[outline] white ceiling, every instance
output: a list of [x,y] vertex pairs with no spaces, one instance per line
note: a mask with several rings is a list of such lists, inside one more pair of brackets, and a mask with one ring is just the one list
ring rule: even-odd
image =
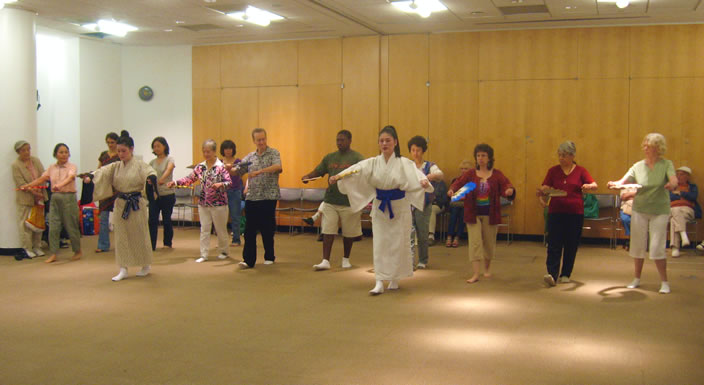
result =
[[[624,9],[617,8],[614,3],[599,3],[595,0],[440,0],[447,6],[448,11],[437,13],[426,19],[398,11],[385,0],[217,0],[213,3],[202,0],[20,0],[6,7],[20,8],[37,12],[39,25],[72,33],[83,33],[87,31],[70,23],[94,22],[99,18],[115,19],[138,27],[139,31],[130,33],[125,38],[107,37],[117,43],[129,45],[168,45],[179,44],[198,45],[233,42],[410,33],[588,26],[678,23],[704,23],[704,0],[633,0],[630,6]],[[284,16],[285,20],[272,23],[268,28],[240,22],[212,9],[215,8],[229,12],[243,10],[249,4]],[[505,16],[500,7],[541,6],[547,7],[547,13],[512,15]],[[209,28],[195,31],[183,27]]]

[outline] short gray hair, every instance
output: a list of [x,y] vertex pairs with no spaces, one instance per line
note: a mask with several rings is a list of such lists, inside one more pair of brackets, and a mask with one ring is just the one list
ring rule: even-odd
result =
[[216,151],[217,147],[217,143],[212,139],[208,139],[203,142],[202,147],[203,148],[209,147],[210,148],[214,151]]
[[643,146],[647,145],[656,148],[659,156],[663,156],[667,150],[666,139],[662,134],[658,133],[649,133],[644,137],[642,144]]
[[256,128],[254,129],[253,129],[251,134],[253,141],[254,139],[254,135],[257,133],[262,133],[266,136],[265,137],[267,136],[266,130],[262,128]]
[[576,153],[576,147],[575,143],[569,140],[567,140],[559,145],[558,150],[558,154],[562,153],[566,154],[575,155]]

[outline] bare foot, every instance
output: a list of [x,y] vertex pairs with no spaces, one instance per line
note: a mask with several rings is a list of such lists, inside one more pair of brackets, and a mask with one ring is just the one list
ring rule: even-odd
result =
[[75,261],[78,260],[80,260],[82,256],[82,251],[78,251],[73,255],[71,259]]
[[486,273],[483,273],[483,276],[486,278],[491,278],[492,276],[492,274],[488,272],[484,272]]
[[478,282],[479,278],[478,274],[471,277],[471,278],[466,281],[466,282],[471,284],[472,283]]
[[51,263],[56,261],[56,255],[54,254],[47,258],[48,259],[44,262],[47,263]]

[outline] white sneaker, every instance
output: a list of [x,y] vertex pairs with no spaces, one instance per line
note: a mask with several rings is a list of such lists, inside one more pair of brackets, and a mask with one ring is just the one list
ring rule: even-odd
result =
[[266,260],[262,263],[265,265],[270,265],[274,264],[274,261],[268,260]]
[[147,266],[143,266],[143,268],[138,272],[136,274],[137,277],[143,277],[147,276],[150,272],[150,267],[148,264]]
[[29,258],[32,258],[36,257],[36,254],[32,251],[29,249],[24,249],[26,253]]
[[45,256],[45,253],[39,248],[37,248],[32,251],[37,255],[35,256],[41,257]]
[[549,274],[545,274],[543,278],[545,283],[549,286],[551,286],[551,287],[556,285],[554,278]]
[[676,258],[679,257],[680,257],[680,250],[677,248],[672,248],[671,251],[671,256]]
[[202,257],[198,258],[195,262],[197,263],[201,263],[206,261],[209,259],[206,257]]
[[627,286],[628,289],[634,289],[639,287],[640,285],[640,279],[636,278],[634,278],[632,282],[629,284]]
[[686,247],[690,245],[690,241],[688,237],[686,232],[682,231],[684,232],[680,232],[681,244],[682,247]]
[[238,268],[242,270],[251,268],[247,265],[247,263],[243,261],[238,263]]
[[330,264],[328,260],[323,259],[322,262],[313,266],[316,271],[326,270],[330,269]]
[[230,257],[226,254],[222,253],[219,256],[218,254],[218,259],[223,260],[227,259],[228,258]]
[[341,267],[347,269],[347,268],[351,268],[352,266],[349,260],[349,258],[342,258],[342,262]]
[[427,265],[423,263],[419,263],[416,265],[416,269],[426,269]]
[[561,276],[563,277],[560,277],[559,281],[564,284],[565,283],[570,283],[570,278],[566,276]]
[[661,285],[661,287],[659,291],[660,294],[667,294],[671,293],[671,290],[668,282],[662,282]]
[[704,242],[701,243],[696,246],[696,248],[697,250],[704,251]]

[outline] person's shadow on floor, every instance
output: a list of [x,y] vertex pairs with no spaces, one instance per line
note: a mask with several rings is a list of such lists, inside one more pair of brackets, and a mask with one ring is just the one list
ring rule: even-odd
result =
[[634,289],[628,289],[624,286],[615,286],[600,290],[598,294],[603,297],[602,302],[622,303],[629,302],[643,301],[648,297],[643,293]]

